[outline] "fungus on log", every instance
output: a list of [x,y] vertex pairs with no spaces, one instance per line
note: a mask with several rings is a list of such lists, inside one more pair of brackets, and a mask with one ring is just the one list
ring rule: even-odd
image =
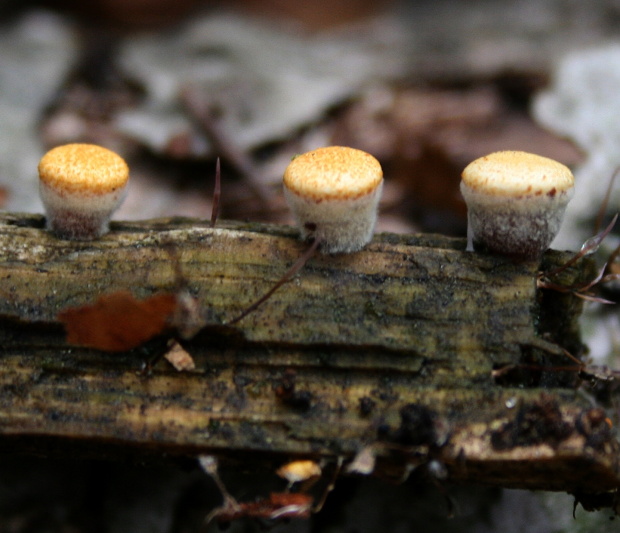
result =
[[[72,453],[103,454],[110,450],[171,456],[232,455],[252,463],[269,456],[278,460],[336,458],[349,462],[362,450],[372,450],[375,474],[399,477],[413,466],[439,460],[445,466],[449,480],[597,495],[616,488],[620,479],[617,444],[603,410],[582,398],[576,365],[567,358],[563,349],[578,357],[584,354],[577,323],[583,302],[570,293],[537,289],[537,272],[563,264],[570,255],[549,250],[539,262],[514,262],[497,256],[465,252],[465,240],[428,235],[377,235],[363,251],[346,255],[316,255],[295,278],[237,325],[225,325],[272,286],[305,249],[293,228],[223,221],[215,230],[205,222],[183,219],[112,223],[110,233],[91,242],[59,240],[45,230],[42,216],[3,214],[0,218],[0,429],[2,448],[44,452],[60,444]],[[165,351],[175,330],[168,330],[131,352],[110,353],[68,345],[57,315],[64,310],[92,303],[103,295],[129,290],[138,300],[177,291],[179,284],[196,299],[205,326],[189,340],[179,341],[196,362],[194,372],[178,372],[162,360],[147,376],[138,373],[141,362]],[[568,287],[595,276],[592,263],[586,258],[562,272],[554,282]]]

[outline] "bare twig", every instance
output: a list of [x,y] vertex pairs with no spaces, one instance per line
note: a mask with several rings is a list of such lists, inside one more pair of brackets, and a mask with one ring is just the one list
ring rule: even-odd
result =
[[227,323],[230,325],[237,323],[271,297],[276,291],[279,288],[291,279],[307,262],[314,255],[320,244],[320,239],[315,239],[311,246],[304,253],[283,276],[269,291],[253,304],[248,307],[239,315]]
[[569,292],[584,300],[605,304],[614,304],[615,302],[596,296],[588,294],[586,292],[596,285],[601,283],[605,283],[617,278],[615,274],[605,276],[607,268],[607,263],[599,270],[599,273],[591,280],[583,284],[570,286],[565,286],[554,283],[548,280],[539,279],[538,284],[540,288],[550,289],[555,291],[567,293]]
[[596,276],[591,280],[585,283],[567,286],[552,282],[550,278],[558,275],[566,270],[577,262],[581,258],[592,254],[596,252],[603,241],[613,228],[618,218],[618,214],[616,214],[606,228],[601,232],[585,241],[580,250],[576,254],[563,264],[558,267],[546,272],[540,272],[537,279],[537,286],[540,288],[554,290],[560,292],[571,293],[584,300],[605,304],[614,304],[615,302],[596,296],[587,293],[587,291],[598,284],[607,282],[617,279],[615,274],[611,274],[605,275],[608,269],[609,261],[601,268]]
[[613,228],[618,218],[618,214],[616,214],[606,228],[601,232],[586,240],[579,251],[570,259],[562,265],[550,271],[543,273],[544,276],[548,278],[559,274],[563,272],[574,264],[583,257],[596,252],[602,242],[607,236]]
[[214,187],[213,198],[212,210],[211,217],[211,227],[214,228],[219,214],[219,207],[221,195],[221,177],[220,158],[218,157],[216,161],[215,183]]

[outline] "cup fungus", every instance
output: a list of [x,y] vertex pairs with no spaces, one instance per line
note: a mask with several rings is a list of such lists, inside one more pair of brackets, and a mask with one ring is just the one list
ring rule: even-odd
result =
[[468,208],[468,249],[478,247],[519,259],[537,259],[547,249],[559,230],[566,206],[573,195],[574,178],[570,170],[565,166],[551,159],[520,151],[500,151],[480,158],[467,165],[462,174],[461,191]]
[[362,249],[372,238],[377,217],[377,207],[381,195],[383,180],[382,170],[378,161],[371,155],[363,151],[347,147],[333,146],[321,148],[295,157],[285,171],[283,180],[285,197],[295,217],[303,238],[313,237],[321,241],[321,250],[328,253],[353,252]]
[[43,156],[38,167],[40,179],[40,192],[47,216],[47,228],[59,237],[72,240],[92,240],[107,232],[110,216],[123,200],[129,175],[128,166],[122,158],[110,150],[96,145],[84,144],[67,144],[52,149]]

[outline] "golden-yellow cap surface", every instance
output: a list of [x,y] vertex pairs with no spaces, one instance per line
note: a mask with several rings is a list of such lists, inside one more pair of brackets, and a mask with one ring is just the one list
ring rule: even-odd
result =
[[462,176],[463,183],[475,192],[484,193],[494,196],[535,196],[546,195],[553,196],[558,193],[571,189],[574,184],[574,179],[570,170],[564,165],[551,159],[522,151],[499,151],[475,160],[464,169]]
[[107,194],[125,186],[129,176],[129,169],[123,158],[108,149],[93,144],[68,144],[53,148],[42,157],[38,167],[40,180],[59,194],[73,194],[85,196]]
[[382,183],[383,175],[380,163],[371,155],[361,150],[339,146],[332,146],[318,149],[295,157],[288,166],[284,174],[284,185],[292,192],[309,200],[320,202],[326,200],[354,200],[372,193]]
[[316,462],[309,460],[299,460],[288,463],[279,468],[276,472],[277,475],[291,482],[303,481],[313,477],[317,477],[321,475],[321,468]]

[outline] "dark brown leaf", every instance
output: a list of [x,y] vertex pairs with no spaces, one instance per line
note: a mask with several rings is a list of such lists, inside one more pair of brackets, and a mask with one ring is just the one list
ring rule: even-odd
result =
[[58,318],[65,328],[67,335],[67,342],[74,345],[93,348],[106,351],[125,351],[135,348],[164,331],[177,305],[176,295],[171,293],[160,293],[143,300],[136,300],[129,291],[120,291],[103,295],[93,304],[65,309],[59,313]]

